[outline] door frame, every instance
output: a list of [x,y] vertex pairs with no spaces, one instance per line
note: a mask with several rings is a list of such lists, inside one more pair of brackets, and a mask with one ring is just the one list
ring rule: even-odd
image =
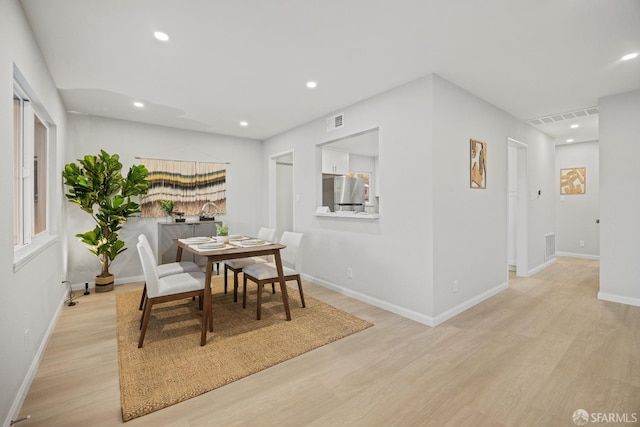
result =
[[294,230],[295,230],[295,221],[296,217],[295,212],[296,201],[295,196],[295,157],[294,150],[289,150],[281,152],[269,156],[268,183],[269,181],[268,198],[269,214],[268,223],[270,228],[276,229],[277,225],[277,178],[276,174],[277,164],[283,157],[291,157],[291,159],[293,170],[292,195],[294,202],[292,206],[292,218]]
[[[511,162],[510,150],[516,150],[516,179],[517,183],[516,228],[516,276],[521,277],[528,277],[529,273],[528,268],[528,208],[527,197],[528,181],[527,177],[528,173],[528,145],[509,137],[507,147],[507,162]],[[508,245],[509,237],[509,224],[508,220],[506,225],[507,231],[507,270],[509,267]],[[507,218],[509,218],[509,193],[511,190],[507,184]]]

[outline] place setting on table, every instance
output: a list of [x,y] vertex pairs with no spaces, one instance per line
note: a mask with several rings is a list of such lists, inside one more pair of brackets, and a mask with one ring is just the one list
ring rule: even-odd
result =
[[263,240],[242,235],[230,235],[228,238],[228,243],[224,241],[220,241],[215,237],[200,236],[177,239],[182,243],[188,246],[192,249],[198,252],[202,252],[214,250],[230,249],[236,247],[252,247],[272,244],[273,242]]
[[234,239],[231,235],[228,242],[233,245],[243,247],[267,245],[273,242],[266,241],[261,239],[244,236],[238,236]]

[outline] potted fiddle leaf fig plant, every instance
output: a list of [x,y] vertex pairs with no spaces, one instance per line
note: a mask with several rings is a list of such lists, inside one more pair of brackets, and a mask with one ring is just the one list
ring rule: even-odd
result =
[[100,274],[95,277],[96,292],[105,292],[113,289],[114,277],[109,270],[110,263],[121,253],[126,250],[125,242],[119,239],[119,232],[129,217],[140,213],[140,205],[131,198],[147,193],[150,184],[147,179],[148,171],[143,165],[132,165],[124,177],[122,173],[122,165],[117,154],[111,155],[101,149],[99,156],[86,155],[75,163],[66,164],[63,173],[64,184],[69,187],[65,196],[70,202],[76,204],[93,218],[96,223],[95,229],[76,235],[99,260],[101,267]]

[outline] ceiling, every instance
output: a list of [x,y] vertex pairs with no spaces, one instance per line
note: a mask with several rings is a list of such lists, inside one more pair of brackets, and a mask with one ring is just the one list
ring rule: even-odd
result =
[[[304,0],[134,0],[22,0],[23,7],[66,108],[73,112],[262,140],[320,117],[336,113],[344,107],[433,72],[524,121],[597,107],[599,97],[640,89],[640,57],[624,62],[619,59],[629,52],[640,52],[640,0]],[[597,114],[574,119],[583,125],[575,131],[568,127],[575,121],[565,120],[539,125],[540,129],[561,140],[572,137],[577,142],[597,139]],[[152,35],[159,30],[171,36],[168,42],[159,42]],[[304,86],[309,79],[319,83],[312,91]],[[134,100],[146,104],[142,109],[133,106]],[[238,124],[243,119],[249,123],[245,128]]]

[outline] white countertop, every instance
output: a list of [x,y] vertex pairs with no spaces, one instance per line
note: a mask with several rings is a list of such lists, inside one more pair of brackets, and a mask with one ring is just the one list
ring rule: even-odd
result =
[[356,212],[341,211],[337,212],[332,212],[322,213],[314,212],[315,216],[322,217],[338,218],[361,219],[377,219],[380,217],[378,213]]

